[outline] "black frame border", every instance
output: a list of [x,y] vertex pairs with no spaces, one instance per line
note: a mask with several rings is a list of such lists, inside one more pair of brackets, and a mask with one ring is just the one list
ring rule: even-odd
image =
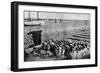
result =
[[[97,29],[98,31],[97,27],[98,29],[97,22],[98,22],[97,19],[98,21],[97,17],[98,15],[97,14],[98,10],[97,12],[98,9],[97,6],[90,6],[78,5],[74,5],[62,4],[58,4],[44,3],[29,2],[27,2],[13,1],[15,2],[11,2],[11,71],[17,72],[20,71],[31,71],[35,70],[33,71],[38,70],[44,70],[59,69],[72,68],[76,68],[91,67],[96,67],[98,64],[98,58],[97,60],[98,56],[98,51],[97,53],[98,49],[97,51],[98,45],[98,37],[97,36],[98,32]],[[94,9],[95,11],[95,64],[91,64],[87,65],[88,64],[84,65],[80,65],[68,66],[59,66],[47,67],[33,68],[20,68],[22,69],[18,68],[18,7],[19,5],[23,5],[38,6],[46,6],[50,7],[48,6],[53,7],[61,7],[65,8],[63,7],[67,8],[65,7],[72,8],[77,8],[90,9]]]

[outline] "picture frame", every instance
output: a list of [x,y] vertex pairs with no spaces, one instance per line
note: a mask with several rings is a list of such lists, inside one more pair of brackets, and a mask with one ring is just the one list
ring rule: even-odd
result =
[[[97,65],[97,41],[97,6],[91,6],[79,5],[59,4],[43,3],[27,2],[23,2],[13,1],[15,2],[11,2],[11,71],[30,71],[41,70],[60,69],[74,68],[89,67],[96,67]],[[68,49],[66,53],[65,51],[67,49],[63,46],[67,46],[66,45],[65,43],[69,43],[69,45],[76,44],[76,50],[74,45],[70,52]],[[57,46],[58,52],[53,52],[50,50],[52,46],[51,44],[54,43],[58,44],[58,48]],[[50,46],[49,51],[48,49],[44,50],[43,45],[47,44],[47,42],[51,43],[47,46]],[[85,56],[83,60],[84,51],[84,48],[89,49],[85,51]],[[40,47],[42,44],[42,49],[38,48],[38,44]],[[81,49],[77,47],[78,45],[82,46]],[[31,43],[26,44],[28,43],[24,41],[27,41]],[[65,53],[60,53],[60,51],[63,52]],[[61,44],[64,44],[62,47]],[[62,48],[62,51],[59,49]],[[64,48],[66,49],[64,51],[63,47]],[[38,52],[36,52],[37,50],[38,49]],[[89,47],[86,46],[90,45],[89,46]],[[77,52],[76,53],[76,54],[73,53]],[[83,52],[83,53],[81,53],[79,52]],[[79,53],[81,54],[79,55],[78,55]],[[60,42],[60,47],[59,45]],[[70,45],[69,48],[71,47]],[[28,58],[27,56],[28,53]],[[78,57],[73,57],[76,56]],[[66,54],[67,52],[67,56]],[[55,57],[54,55],[55,53]]]

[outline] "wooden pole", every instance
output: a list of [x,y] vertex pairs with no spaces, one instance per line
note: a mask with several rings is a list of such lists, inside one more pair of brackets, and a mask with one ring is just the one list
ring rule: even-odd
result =
[[60,18],[60,22],[61,24],[61,20]]
[[56,24],[56,20],[55,18],[55,22]]
[[39,22],[39,12],[37,10],[37,19]]
[[30,15],[30,10],[29,13],[29,20],[31,20]]

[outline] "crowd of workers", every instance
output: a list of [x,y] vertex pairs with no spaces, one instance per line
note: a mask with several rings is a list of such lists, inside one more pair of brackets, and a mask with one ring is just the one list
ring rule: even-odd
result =
[[80,59],[84,58],[85,59],[90,58],[90,45],[86,42],[75,41],[73,42],[66,40],[67,41],[63,40],[57,40],[49,39],[51,40],[47,40],[45,41],[41,44],[33,47],[33,48],[31,52],[32,55],[35,56],[39,56],[43,58],[47,58],[51,57],[55,59],[61,59],[59,60],[70,59]]

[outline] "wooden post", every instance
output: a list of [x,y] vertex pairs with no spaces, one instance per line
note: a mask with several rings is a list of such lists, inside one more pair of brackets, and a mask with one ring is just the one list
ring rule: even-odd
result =
[[37,19],[39,22],[39,12],[37,10]]
[[56,24],[56,20],[55,18],[55,22]]
[[31,20],[30,15],[30,10],[29,13],[29,20]]
[[60,22],[61,24],[61,20],[60,18]]

